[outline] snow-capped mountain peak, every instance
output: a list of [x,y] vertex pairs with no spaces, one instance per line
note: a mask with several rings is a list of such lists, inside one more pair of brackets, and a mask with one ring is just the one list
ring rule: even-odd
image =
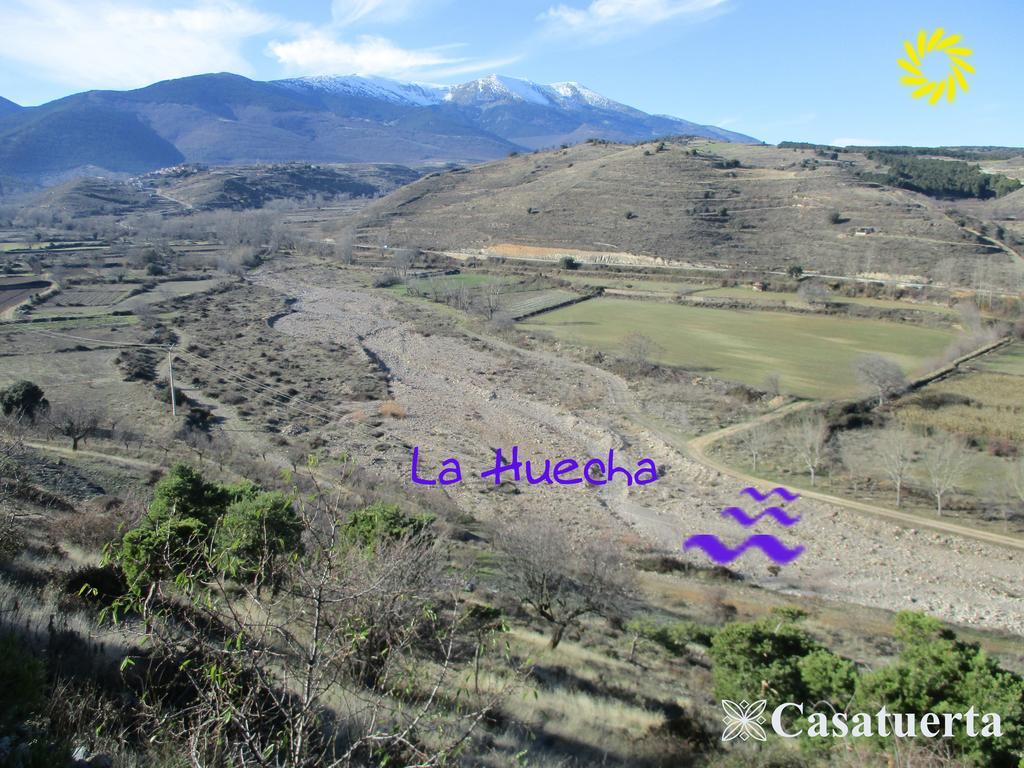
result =
[[[547,85],[505,75],[491,74],[457,85],[439,85],[399,81],[383,77],[354,75],[340,76],[323,75],[275,81],[275,85],[304,93],[389,103],[401,108],[439,108],[468,120],[515,144],[532,148],[548,146],[563,142],[565,133],[572,140],[593,136],[625,141],[679,134],[692,134],[736,141],[755,141],[747,136],[666,116],[654,116],[608,98],[575,81],[564,81]],[[358,104],[338,106],[332,98],[322,105],[328,109],[354,110],[361,114]],[[565,129],[565,124],[577,123],[579,135]]]
[[548,107],[569,108],[589,107],[618,111],[629,109],[573,80],[546,85],[514,77],[492,74],[456,85],[441,85],[407,82],[376,76],[344,75],[344,76],[322,75],[281,80],[276,83],[290,89],[378,99],[413,106],[430,106],[446,102],[483,107],[503,103],[524,103]]
[[483,105],[496,102],[523,102],[547,106],[552,106],[552,100],[546,92],[548,88],[530,81],[494,74],[450,87],[447,100],[464,104],[474,102]]
[[365,97],[414,106],[426,106],[442,103],[448,92],[448,87],[422,83],[405,82],[377,76],[347,75],[343,76],[319,75],[277,81],[277,84],[294,90],[323,92],[335,94]]
[[552,83],[549,87],[563,99],[604,109],[612,109],[621,108],[622,105],[574,81]]

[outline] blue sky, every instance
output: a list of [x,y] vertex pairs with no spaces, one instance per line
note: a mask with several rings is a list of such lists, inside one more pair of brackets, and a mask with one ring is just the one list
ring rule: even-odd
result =
[[[871,0],[848,3],[801,0],[395,0],[47,0],[0,0],[0,95],[29,106],[89,88],[133,88],[161,79],[213,71],[231,71],[261,80],[309,74],[372,74],[437,83],[460,82],[493,72],[545,82],[576,80],[611,98],[648,111],[726,127],[773,142],[788,139],[833,143],[964,144],[1024,145],[1024,58],[1021,54],[1024,2],[1013,0],[971,2]],[[940,25],[974,50],[971,89],[954,103],[932,106],[913,100],[898,80],[902,41]]]

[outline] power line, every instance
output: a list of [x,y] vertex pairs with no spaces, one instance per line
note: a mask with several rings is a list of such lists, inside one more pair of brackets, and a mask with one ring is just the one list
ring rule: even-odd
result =
[[26,328],[22,332],[29,333],[67,340],[81,341],[113,347],[128,347],[158,349],[163,350],[167,349],[171,345],[160,345],[136,343],[106,341],[69,334],[63,334],[52,331],[37,330]]

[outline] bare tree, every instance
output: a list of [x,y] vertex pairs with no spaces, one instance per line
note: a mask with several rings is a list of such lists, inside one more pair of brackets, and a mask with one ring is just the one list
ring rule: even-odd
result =
[[962,481],[969,462],[969,456],[962,439],[954,437],[944,437],[925,453],[924,458],[925,473],[932,495],[936,502],[936,509],[939,516],[943,514],[943,498]]
[[767,428],[761,423],[755,423],[752,427],[744,431],[739,435],[744,448],[751,460],[752,468],[752,472],[756,473],[758,468],[758,461],[761,456],[767,449],[771,441],[771,435]]
[[348,265],[352,264],[354,260],[355,238],[355,231],[351,228],[345,228],[336,236],[336,249],[342,263]]
[[552,625],[550,648],[557,648],[567,629],[578,624],[584,615],[598,615],[610,618],[620,615],[623,602],[632,590],[630,574],[620,555],[610,543],[591,539],[581,543],[572,539],[564,528],[545,518],[524,518],[500,531],[498,544],[507,556],[505,572],[516,597]]
[[24,450],[24,435],[28,421],[24,416],[0,417],[0,510],[6,502],[16,496],[26,480],[26,473],[19,460]]
[[391,256],[390,261],[390,265],[395,274],[404,281],[415,260],[415,250],[408,248],[395,248],[390,251]]
[[859,382],[875,390],[878,397],[878,405],[883,405],[887,398],[902,390],[906,385],[906,378],[900,366],[893,361],[879,354],[869,354],[861,357],[855,362],[855,373]]
[[37,276],[43,273],[43,262],[41,256],[35,253],[30,253],[24,260],[33,275]]
[[77,451],[80,442],[96,434],[99,429],[104,416],[103,411],[98,407],[81,403],[52,408],[47,417],[47,421],[53,431],[57,434],[70,439],[72,443],[72,450]]
[[795,454],[797,459],[809,471],[812,488],[816,483],[817,472],[823,462],[825,451],[825,443],[828,432],[828,425],[822,414],[804,415],[789,431],[790,445]]
[[956,308],[958,312],[961,325],[965,334],[973,336],[980,335],[984,329],[984,325],[980,311],[977,305],[972,301],[966,300],[961,302],[957,303]]
[[483,298],[484,315],[490,320],[498,312],[501,306],[501,299],[505,291],[506,286],[502,281],[496,280],[485,287]]
[[883,471],[894,486],[896,497],[896,508],[901,506],[903,485],[914,458],[916,439],[914,435],[907,430],[897,427],[891,427],[879,432],[874,447],[874,452]]
[[770,373],[765,376],[762,386],[767,394],[772,397],[775,397],[779,395],[781,391],[781,376],[777,373]]
[[626,357],[642,369],[650,368],[651,358],[660,350],[660,346],[647,335],[632,331],[623,338],[622,344]]
[[[1024,455],[1023,455],[1008,465],[1007,470],[1007,480],[1006,485],[1008,492],[1007,494],[1010,498],[1013,504],[1024,507]],[[1009,515],[1009,509],[1007,509],[1007,518]]]
[[805,280],[800,283],[797,291],[798,297],[808,304],[814,305],[827,303],[830,293],[828,287],[822,282],[815,280]]

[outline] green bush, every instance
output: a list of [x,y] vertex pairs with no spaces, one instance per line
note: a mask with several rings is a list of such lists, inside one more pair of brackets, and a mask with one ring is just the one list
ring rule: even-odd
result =
[[628,622],[626,627],[628,631],[658,644],[675,655],[681,655],[685,652],[687,644],[710,646],[715,635],[715,629],[698,623],[689,621],[660,622],[649,615],[636,617]]
[[180,518],[174,517],[153,523],[147,520],[138,527],[127,532],[123,538],[117,554],[117,559],[130,587],[137,588],[188,569],[202,559],[203,545],[208,534],[208,525],[196,518]]
[[[799,614],[778,614],[756,622],[732,623],[718,632],[711,644],[715,692],[722,699],[755,701],[764,697],[775,703],[792,702],[805,704],[805,716],[797,719],[798,727],[807,727],[806,717],[815,711],[824,711],[822,701],[842,711],[875,713],[884,705],[890,713],[966,713],[972,706],[979,717],[988,712],[1000,713],[1002,732],[1001,738],[969,738],[963,725],[955,729],[951,744],[969,764],[987,768],[1016,768],[1024,756],[1024,678],[1002,668],[975,644],[960,641],[936,619],[913,613],[901,613],[896,617],[895,634],[901,648],[897,661],[871,672],[859,673],[853,663],[828,651],[792,622]],[[809,742],[803,746],[819,751],[828,746]],[[891,740],[875,737],[879,747]]]
[[36,416],[48,410],[49,404],[42,389],[34,383],[26,380],[21,380],[0,391],[0,408],[5,416],[24,417],[34,422]]
[[234,578],[254,578],[271,568],[280,557],[300,550],[302,527],[292,508],[291,500],[285,494],[262,492],[240,498],[230,504],[218,523],[214,537],[214,543],[220,567]]
[[811,700],[810,687],[802,674],[801,661],[815,652],[827,652],[803,630],[782,617],[769,617],[760,621],[733,623],[721,629],[712,641],[710,654],[714,662],[714,684],[716,695],[723,699],[751,701],[769,697],[774,701],[807,702]]
[[826,701],[832,703],[838,708],[843,708],[854,696],[858,678],[855,664],[823,649],[813,651],[799,660],[798,665],[801,677],[807,689],[811,701]]
[[1000,668],[977,644],[962,642],[935,619],[906,611],[897,616],[895,630],[901,652],[895,663],[862,676],[857,692],[857,709],[875,711],[884,704],[892,712],[965,712],[972,706],[977,713],[995,712],[1000,713],[1003,733],[1001,738],[968,738],[962,726],[954,731],[953,744],[975,765],[996,768],[1014,768],[1024,757],[1024,680],[1018,675]]
[[398,505],[390,505],[379,502],[352,513],[345,525],[346,538],[357,546],[373,550],[381,543],[419,535],[425,532],[434,521],[434,515],[424,514],[411,516],[404,513]]
[[157,523],[168,518],[196,518],[206,525],[211,524],[216,516],[216,508],[223,503],[223,491],[215,485],[207,483],[199,472],[189,465],[179,463],[174,465],[156,485],[154,489],[154,496],[143,522]]
[[265,492],[249,481],[233,485],[207,482],[197,470],[185,464],[176,464],[155,486],[153,500],[146,514],[135,528],[125,534],[114,556],[124,572],[128,584],[134,588],[153,581],[186,572],[201,576],[203,571],[215,566],[233,578],[244,578],[262,582],[282,555],[299,550],[301,535],[301,525],[289,498],[279,493]]

